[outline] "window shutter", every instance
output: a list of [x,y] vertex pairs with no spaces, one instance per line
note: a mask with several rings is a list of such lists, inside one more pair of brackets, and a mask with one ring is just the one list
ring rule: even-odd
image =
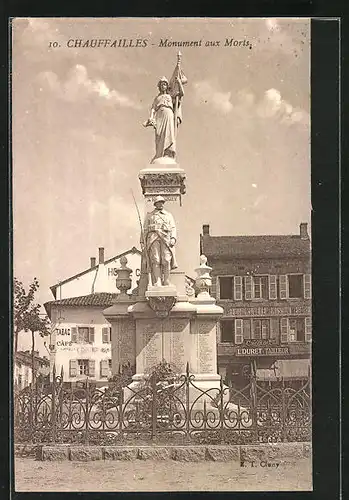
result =
[[77,341],[77,327],[72,327],[71,330],[71,342],[76,343]]
[[305,338],[306,342],[311,342],[312,338],[312,318],[310,317],[306,317],[305,320]]
[[288,335],[289,325],[288,318],[281,318],[281,339],[281,343],[285,343],[288,342]]
[[271,318],[270,323],[270,338],[279,340],[280,334],[279,324],[279,320],[276,318]]
[[101,360],[100,365],[100,370],[101,378],[104,378],[109,376],[109,364],[107,359],[103,359],[105,360]]
[[242,300],[242,276],[235,276],[234,279],[234,300]]
[[245,300],[250,300],[253,298],[253,294],[252,277],[250,276],[246,276],[244,277],[245,281]]
[[243,320],[241,319],[235,319],[235,344],[241,344],[243,341]]
[[304,294],[304,298],[307,299],[311,299],[311,275],[309,274],[305,274],[303,277]]
[[75,377],[77,376],[78,368],[78,364],[77,360],[73,359],[72,358],[69,362],[69,373],[70,377]]
[[288,297],[288,284],[287,275],[281,275],[279,276],[280,294],[280,299],[287,299]]
[[251,339],[251,320],[249,319],[244,319],[243,322],[243,339],[246,340]]
[[269,275],[269,299],[273,300],[277,299],[277,276],[275,275]]
[[95,360],[88,360],[88,376],[91,377],[95,377]]
[[102,330],[102,343],[106,343],[110,342],[110,328],[108,327],[103,327]]
[[89,343],[94,343],[95,334],[94,331],[95,330],[94,327],[90,327],[89,330]]

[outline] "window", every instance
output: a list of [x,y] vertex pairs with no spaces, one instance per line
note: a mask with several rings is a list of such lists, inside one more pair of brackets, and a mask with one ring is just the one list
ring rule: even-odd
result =
[[271,275],[271,277],[260,275],[256,275],[252,276],[244,276],[244,294],[245,300],[276,298],[276,277]]
[[261,320],[261,335],[262,339],[269,339],[270,335],[270,324],[269,320]]
[[261,320],[259,319],[255,319],[253,320],[252,321],[252,338],[255,339],[261,339]]
[[84,344],[85,343],[93,343],[94,341],[94,327],[85,326],[81,327],[72,327],[71,330],[71,341],[74,343]]
[[88,375],[88,370],[89,366],[88,361],[87,359],[79,359],[78,362],[78,374],[81,375]]
[[109,327],[103,327],[102,330],[102,343],[110,343],[111,341],[111,328]]
[[223,322],[222,320],[220,324],[221,328],[221,342],[233,342],[234,340],[234,321],[232,320],[224,320]]
[[297,298],[311,299],[311,274],[290,274],[288,275],[279,275],[279,287],[280,299]]
[[219,278],[220,292],[220,299],[233,299],[233,278],[231,277],[221,277]]
[[100,374],[101,378],[111,377],[111,368],[112,360],[110,359],[104,359],[100,361]]
[[270,320],[268,319],[253,319],[252,322],[252,339],[269,339],[270,337]]
[[302,298],[303,296],[303,275],[296,275],[290,274],[292,275],[288,275],[288,294],[289,298]]
[[305,325],[304,318],[289,318],[289,333],[288,338],[289,342],[304,342],[305,340]]
[[80,343],[89,343],[89,328],[87,327],[79,327],[77,333],[77,342]]
[[268,277],[266,276],[254,276],[253,278],[254,292],[254,298],[257,299],[267,299],[268,297]]

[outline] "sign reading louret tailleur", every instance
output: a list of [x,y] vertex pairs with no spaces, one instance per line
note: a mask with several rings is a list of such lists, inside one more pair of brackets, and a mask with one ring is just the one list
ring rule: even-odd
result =
[[278,355],[289,354],[289,347],[264,347],[248,348],[238,347],[235,352],[236,356],[267,356]]

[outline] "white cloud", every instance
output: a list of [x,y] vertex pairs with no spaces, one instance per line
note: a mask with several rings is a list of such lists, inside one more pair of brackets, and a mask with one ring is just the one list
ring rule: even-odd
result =
[[222,92],[214,88],[210,82],[206,81],[201,81],[194,84],[195,100],[197,105],[203,105],[207,104],[211,106],[216,110],[221,112],[225,114],[229,113],[233,109],[233,105],[230,100],[231,98],[231,92]]
[[127,107],[136,109],[140,109],[141,106],[126,95],[115,89],[110,89],[105,81],[101,79],[90,79],[86,67],[80,64],[76,64],[70,71],[65,82],[60,82],[57,75],[50,71],[39,73],[39,82],[51,91],[57,94],[58,97],[64,100],[71,101],[83,100],[89,97],[93,97],[100,98],[106,102],[116,104],[122,107]]
[[309,125],[310,118],[307,112],[299,108],[295,108],[288,102],[282,98],[280,91],[274,88],[270,88],[264,93],[264,97],[257,105],[256,110],[258,115],[263,118],[275,118],[284,124],[293,124],[297,123],[301,125]]

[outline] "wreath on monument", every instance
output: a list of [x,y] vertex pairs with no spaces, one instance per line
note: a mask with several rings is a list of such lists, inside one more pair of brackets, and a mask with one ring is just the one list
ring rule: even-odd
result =
[[180,372],[175,365],[169,363],[164,360],[152,367],[146,372],[146,376],[139,389],[139,394],[143,394],[137,402],[140,406],[138,407],[140,411],[150,419],[154,418],[154,411],[156,411],[157,422],[159,427],[163,427],[174,426],[180,422],[182,418],[181,413],[182,406],[181,401],[185,401],[185,389],[182,377]]

